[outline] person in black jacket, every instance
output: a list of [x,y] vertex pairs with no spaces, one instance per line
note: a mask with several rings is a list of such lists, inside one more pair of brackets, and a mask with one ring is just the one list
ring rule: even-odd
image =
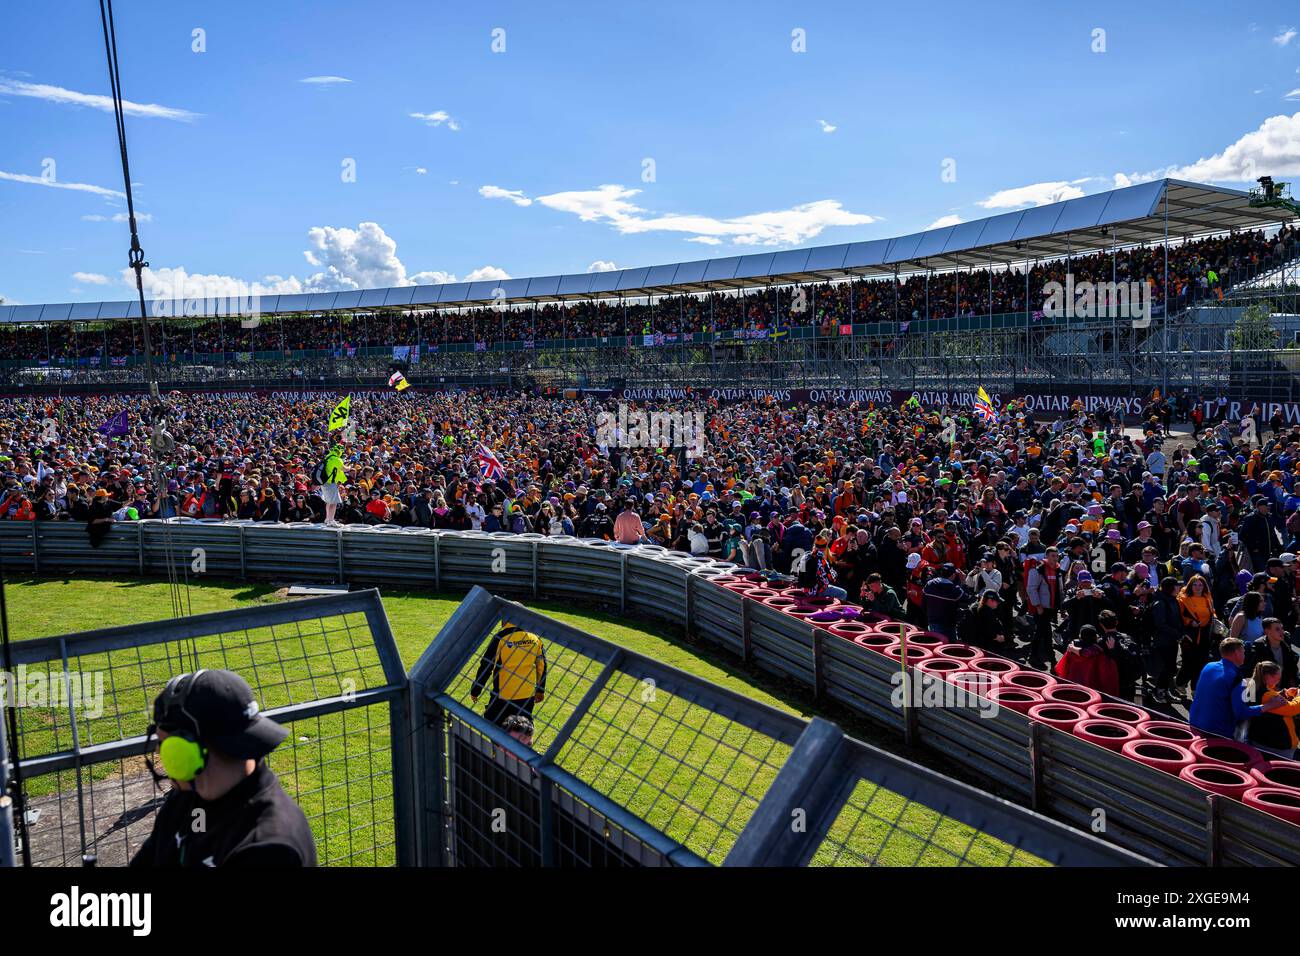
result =
[[1246,658],[1244,670],[1249,671],[1259,662],[1271,662],[1281,667],[1281,677],[1280,684],[1284,688],[1297,686],[1298,668],[1297,655],[1286,639],[1286,630],[1282,621],[1275,617],[1267,617],[1262,622],[1264,634],[1246,646]]
[[1270,512],[1270,501],[1263,495],[1257,494],[1250,501],[1256,510],[1242,519],[1238,528],[1238,536],[1243,549],[1249,558],[1252,570],[1257,573],[1266,570],[1268,558],[1281,553],[1281,541],[1276,528],[1273,524]]
[[[316,866],[315,841],[303,811],[293,802],[264,758],[289,735],[286,728],[259,714],[250,686],[238,675],[228,670],[201,670],[172,678],[155,700],[150,736],[157,735],[162,766],[174,784],[155,817],[153,831],[131,860],[131,867],[202,867],[235,866],[295,867]],[[150,759],[149,768],[161,780]]]
[[1152,638],[1152,648],[1155,659],[1152,698],[1156,703],[1166,703],[1169,695],[1173,690],[1173,682],[1177,669],[1178,652],[1183,632],[1182,613],[1176,597],[1180,584],[1177,578],[1167,577],[1161,581],[1160,588],[1151,606]]
[[996,590],[990,588],[983,591],[978,601],[971,605],[963,619],[958,635],[958,640],[1001,654],[1007,654],[1012,647],[1011,632],[1005,626],[1000,607],[1000,596]]
[[1099,641],[1105,652],[1116,663],[1119,681],[1119,696],[1126,700],[1133,701],[1145,671],[1141,650],[1136,641],[1128,634],[1119,629],[1119,617],[1112,610],[1104,610],[1098,615]]

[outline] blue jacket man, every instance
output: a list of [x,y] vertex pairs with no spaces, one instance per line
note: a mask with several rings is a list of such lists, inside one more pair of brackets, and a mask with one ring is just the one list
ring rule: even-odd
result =
[[945,563],[923,588],[923,605],[927,620],[927,630],[942,634],[952,640],[956,639],[957,617],[964,604],[969,602],[970,594],[959,584],[953,580],[956,570],[952,564]]
[[1233,737],[1236,724],[1287,702],[1283,695],[1277,695],[1265,705],[1247,705],[1243,699],[1241,669],[1245,660],[1245,645],[1238,638],[1224,639],[1220,646],[1221,660],[1205,665],[1196,684],[1195,696],[1189,711],[1189,724],[1198,730],[1229,738]]

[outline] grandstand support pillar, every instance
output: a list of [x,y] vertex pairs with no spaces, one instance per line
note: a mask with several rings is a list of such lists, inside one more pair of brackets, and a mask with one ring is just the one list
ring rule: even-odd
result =
[[1221,850],[1222,846],[1221,833],[1221,795],[1213,793],[1206,793],[1206,854],[1205,865],[1211,867],[1221,866]]
[[1036,721],[1030,722],[1028,749],[1029,756],[1030,794],[1030,808],[1036,812],[1042,812],[1044,785],[1042,773],[1042,751],[1043,725]]

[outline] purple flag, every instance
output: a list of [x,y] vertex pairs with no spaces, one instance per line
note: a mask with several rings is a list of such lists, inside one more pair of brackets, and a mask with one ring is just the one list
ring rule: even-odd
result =
[[127,415],[127,411],[125,409],[97,428],[97,431],[109,437],[113,437],[126,435],[129,430]]

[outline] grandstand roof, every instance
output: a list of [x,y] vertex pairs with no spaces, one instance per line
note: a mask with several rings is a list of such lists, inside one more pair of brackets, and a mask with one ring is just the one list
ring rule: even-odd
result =
[[[482,305],[500,301],[519,303],[702,292],[775,284],[888,275],[1055,258],[1162,240],[1167,233],[1172,240],[1237,229],[1254,229],[1298,219],[1286,209],[1251,206],[1247,192],[1169,179],[1163,179],[899,237],[601,272],[334,292],[260,296],[261,315],[387,308],[434,308]],[[127,301],[0,306],[0,322],[30,322],[116,320],[138,317],[138,302]],[[211,300],[206,314],[223,314],[221,300]]]

